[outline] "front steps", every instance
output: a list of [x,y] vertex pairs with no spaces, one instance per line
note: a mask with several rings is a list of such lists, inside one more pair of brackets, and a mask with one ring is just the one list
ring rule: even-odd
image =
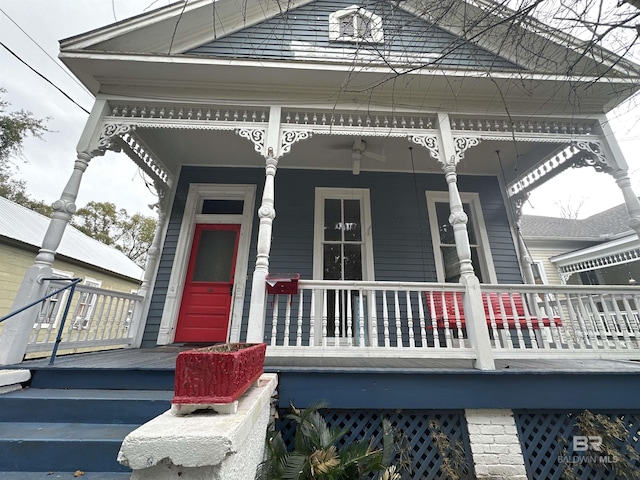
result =
[[77,470],[85,473],[77,478],[88,480],[118,480],[128,478],[132,472],[115,461],[124,437],[137,427],[169,409],[173,391],[173,370],[64,368],[60,369],[37,368],[31,370],[32,380],[27,388],[0,395],[0,478],[8,480],[57,479],[72,479]]

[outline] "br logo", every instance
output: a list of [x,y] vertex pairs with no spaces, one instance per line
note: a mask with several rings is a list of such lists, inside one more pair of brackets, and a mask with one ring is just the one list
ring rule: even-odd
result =
[[599,452],[601,451],[602,440],[602,436],[573,436],[573,452],[584,452],[589,450]]

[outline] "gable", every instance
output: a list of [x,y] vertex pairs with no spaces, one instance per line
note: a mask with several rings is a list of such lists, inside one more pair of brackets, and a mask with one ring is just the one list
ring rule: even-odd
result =
[[355,42],[330,40],[330,16],[336,12],[354,6],[353,0],[321,0],[279,14],[274,17],[229,35],[213,40],[183,53],[192,55],[221,58],[339,62],[344,63],[362,63],[382,65],[411,65],[415,64],[448,68],[464,68],[486,70],[519,70],[517,65],[478,46],[460,39],[454,35],[408,12],[391,2],[369,1],[357,4],[368,14],[382,18],[383,41],[369,42]]

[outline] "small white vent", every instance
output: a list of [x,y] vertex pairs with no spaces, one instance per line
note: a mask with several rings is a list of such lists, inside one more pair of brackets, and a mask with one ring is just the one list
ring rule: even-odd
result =
[[355,42],[384,43],[384,34],[382,21],[381,17],[368,11],[363,8],[353,4],[352,6],[335,12],[329,15],[329,40],[334,41]]

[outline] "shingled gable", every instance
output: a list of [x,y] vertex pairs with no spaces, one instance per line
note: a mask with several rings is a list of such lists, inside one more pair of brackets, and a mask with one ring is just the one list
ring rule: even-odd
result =
[[[345,75],[358,67],[358,75],[349,79],[354,91],[373,85],[386,89],[385,81],[398,75],[425,78],[413,88],[422,91],[427,87],[434,96],[450,94],[452,79],[460,79],[456,99],[462,101],[494,97],[499,87],[506,100],[513,100],[512,110],[518,111],[517,102],[537,102],[540,106],[539,113],[564,113],[562,109],[571,108],[570,114],[602,113],[620,102],[621,90],[631,94],[640,77],[640,67],[600,48],[584,55],[585,43],[529,18],[515,26],[503,19],[512,12],[489,1],[453,2],[451,9],[434,20],[424,13],[437,8],[438,2],[409,0],[401,3],[392,3],[382,0],[363,2],[361,7],[409,19],[429,25],[427,30],[446,40],[439,53],[449,51],[446,60],[438,56],[437,46],[429,38],[410,53],[438,59],[436,65],[425,62],[418,68],[410,62],[403,65],[404,54],[391,64],[373,62],[365,55],[359,67],[356,62],[335,61],[335,47],[322,50],[322,45],[314,44],[314,61],[310,63],[308,55],[296,56],[296,48],[309,47],[295,42],[295,36],[274,37],[260,49],[222,51],[238,36],[244,36],[248,47],[253,42],[251,33],[285,18],[293,28],[303,19],[296,15],[316,11],[325,12],[313,21],[323,23],[333,4],[337,10],[353,3],[344,0],[291,1],[283,12],[277,2],[246,1],[241,11],[234,0],[202,1],[175,4],[61,42],[61,59],[95,93],[121,93],[116,85],[145,86],[162,78],[163,84],[184,87],[198,86],[215,79],[216,84],[249,84],[338,88],[344,84]],[[581,86],[585,88],[578,113],[566,99]],[[406,38],[399,34],[382,46],[392,54],[394,49],[406,43]],[[279,53],[272,57],[265,57],[268,44]],[[463,31],[459,21],[464,16],[466,26],[478,24]],[[382,19],[392,28],[396,28],[388,15]]]

